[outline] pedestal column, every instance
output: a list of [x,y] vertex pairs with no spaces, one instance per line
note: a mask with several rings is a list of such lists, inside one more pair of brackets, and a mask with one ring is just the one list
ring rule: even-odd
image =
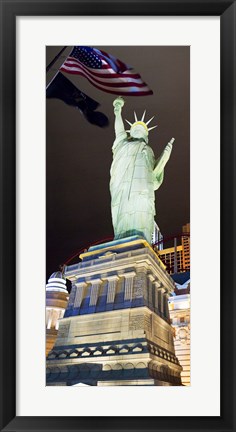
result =
[[98,298],[99,289],[102,282],[102,280],[100,279],[95,279],[90,281],[92,285],[91,290],[89,306],[96,306]]
[[85,287],[88,285],[84,282],[79,282],[81,283],[75,283],[76,289],[76,293],[74,303],[74,308],[79,308],[81,305],[84,297],[85,289]]
[[162,287],[160,287],[159,289],[160,297],[159,295],[160,303],[160,307],[159,309],[162,316],[164,316],[165,315],[164,310],[164,299],[165,289]]
[[48,320],[47,325],[47,329],[50,329],[51,328],[53,313],[53,309],[50,309],[49,312]]
[[170,317],[168,303],[168,301],[169,295],[167,291],[165,291],[164,298],[164,310],[165,316],[169,321]]
[[155,281],[155,277],[151,274],[148,274],[149,283],[148,292],[148,301],[149,307],[154,307],[153,302],[153,282]]
[[159,303],[159,293],[162,286],[162,285],[159,281],[155,281],[154,286],[155,284],[155,301],[154,299],[155,303],[154,306],[157,311],[160,311],[161,307],[161,300]]
[[124,300],[127,301],[132,301],[133,286],[133,282],[134,276],[137,274],[134,272],[128,272],[130,273],[126,273],[123,275],[125,278],[125,287]]
[[115,275],[113,276],[109,276],[107,277],[108,283],[107,303],[107,304],[111,303],[115,303],[114,302],[116,291],[117,281],[118,283],[119,277]]

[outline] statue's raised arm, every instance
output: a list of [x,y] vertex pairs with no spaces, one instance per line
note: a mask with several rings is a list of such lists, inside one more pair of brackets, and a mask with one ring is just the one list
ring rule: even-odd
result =
[[124,134],[126,137],[126,134],[123,121],[122,119],[121,112],[124,105],[124,99],[121,97],[119,97],[115,99],[113,103],[114,108],[115,120],[115,130],[116,138],[122,137],[120,136]]

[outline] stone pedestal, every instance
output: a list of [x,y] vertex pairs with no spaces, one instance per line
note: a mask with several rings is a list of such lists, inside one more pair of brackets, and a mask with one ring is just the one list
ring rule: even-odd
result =
[[132,237],[90,248],[88,252],[81,255],[82,262],[66,268],[66,277],[72,281],[72,288],[67,308],[64,317],[60,322],[57,338],[54,348],[48,355],[47,368],[47,385],[76,385],[80,384],[97,385],[181,385],[180,373],[181,367],[175,355],[172,330],[170,324],[168,308],[168,295],[174,288],[174,284],[157,255],[143,238]]

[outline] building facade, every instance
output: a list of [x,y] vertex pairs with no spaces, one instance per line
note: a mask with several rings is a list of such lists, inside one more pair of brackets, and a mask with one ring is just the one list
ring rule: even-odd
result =
[[87,252],[81,255],[82,262],[66,267],[65,276],[71,281],[72,287],[68,304],[64,317],[60,321],[57,339],[53,350],[49,353],[47,363],[47,385],[93,385],[98,386],[143,385],[160,386],[181,385],[181,367],[175,353],[173,335],[173,329],[170,324],[168,301],[169,295],[174,291],[175,285],[160,259],[147,242],[141,237],[136,236],[91,247]]
[[156,222],[154,220],[154,228],[152,236],[152,244],[155,244],[157,250],[162,250],[163,248],[163,237],[161,233],[160,229]]
[[46,286],[46,357],[54,345],[57,337],[59,325],[59,321],[64,315],[65,309],[66,309],[69,297],[69,294],[67,290],[65,277],[63,276],[61,272],[54,272],[50,277]]
[[158,254],[161,259],[166,266],[168,271],[170,274],[189,271],[190,269],[190,222],[182,227],[181,245],[177,245],[167,248],[163,248],[162,250],[158,250]]
[[190,222],[182,227],[182,233],[183,235],[181,239],[183,254],[183,267],[185,271],[189,271],[190,269]]
[[172,276],[175,282],[176,288],[173,296],[169,297],[169,309],[170,313],[171,323],[174,329],[174,339],[175,353],[182,367],[181,378],[183,385],[189,386],[191,382],[190,381],[190,311],[190,272],[185,272],[187,273],[176,274]]

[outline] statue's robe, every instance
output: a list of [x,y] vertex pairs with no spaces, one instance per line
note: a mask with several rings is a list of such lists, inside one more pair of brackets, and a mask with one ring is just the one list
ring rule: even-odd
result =
[[113,145],[113,160],[111,168],[111,178],[110,182],[112,218],[115,236],[115,239],[123,238],[134,235],[142,235],[150,244],[154,227],[155,205],[155,198],[154,191],[160,187],[163,181],[164,175],[164,166],[169,158],[170,152],[164,151],[159,160],[155,162],[153,150],[143,140],[128,138],[126,133],[122,132],[117,137]]

